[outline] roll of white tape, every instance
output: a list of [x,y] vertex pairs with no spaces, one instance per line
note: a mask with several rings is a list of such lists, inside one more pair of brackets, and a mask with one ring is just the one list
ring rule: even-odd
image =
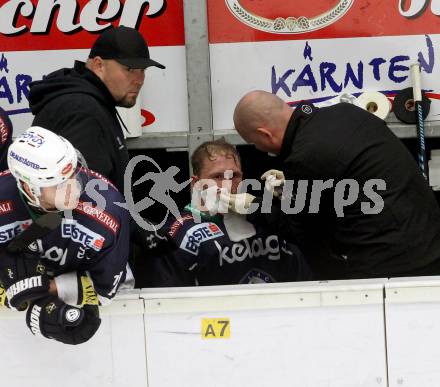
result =
[[387,97],[383,93],[377,92],[364,92],[357,98],[358,106],[365,110],[366,110],[380,118],[385,120],[391,110],[391,103]]

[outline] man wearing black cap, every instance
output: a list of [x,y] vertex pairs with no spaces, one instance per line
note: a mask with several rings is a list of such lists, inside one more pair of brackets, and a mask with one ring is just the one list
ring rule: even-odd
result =
[[153,66],[165,69],[163,65],[151,59],[146,42],[140,33],[132,28],[122,26],[104,31],[93,44],[87,63],[76,61],[72,69],[63,68],[50,74],[42,80],[33,82],[30,87],[29,101],[32,112],[35,116],[32,126],[40,126],[53,131],[69,140],[84,156],[90,169],[98,172],[109,179],[123,193],[124,174],[129,158],[121,124],[125,127],[116,110],[116,106],[129,108],[134,106],[145,79],[144,71],[148,67]]

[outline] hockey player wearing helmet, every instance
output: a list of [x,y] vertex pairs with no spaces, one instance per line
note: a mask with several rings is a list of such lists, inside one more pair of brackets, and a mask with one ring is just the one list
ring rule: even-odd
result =
[[87,169],[81,156],[67,140],[43,128],[31,127],[11,144],[7,155],[9,170],[0,174],[0,304],[20,310],[27,309],[26,322],[32,333],[68,344],[80,344],[90,339],[98,329],[100,324],[98,305],[107,303],[113,298],[121,284],[132,278],[131,272],[127,265],[129,236],[129,214],[124,208],[122,196],[113,185],[96,173]]
[[9,149],[8,154],[8,165],[10,171],[17,181],[18,188],[25,197],[28,204],[34,208],[47,212],[74,209],[78,203],[81,188],[81,183],[77,180],[79,170],[86,164],[81,156],[66,139],[39,127],[32,127],[19,137]]

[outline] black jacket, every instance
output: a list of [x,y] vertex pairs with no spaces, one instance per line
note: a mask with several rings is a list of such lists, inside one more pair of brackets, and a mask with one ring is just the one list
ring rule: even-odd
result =
[[[301,245],[301,221],[319,216],[332,227],[333,251],[346,260],[346,276],[350,278],[413,275],[440,259],[440,212],[434,196],[413,158],[401,141],[389,130],[384,121],[353,105],[343,103],[321,109],[297,107],[292,116],[285,135],[280,156],[283,162],[283,170],[287,179],[320,180],[334,179],[334,186],[343,179],[353,179],[359,183],[360,191],[358,198],[353,204],[345,207],[343,218],[336,215],[334,203],[335,189],[328,189],[323,192],[318,215],[302,213],[298,216],[281,216],[281,211],[265,217],[266,221],[288,234],[297,236]],[[384,209],[379,214],[365,214],[360,203],[373,203],[362,190],[366,182],[372,179],[383,179],[386,184],[386,191],[376,191],[383,199]]]
[[119,190],[123,193],[123,177],[129,158],[121,126],[118,120],[114,99],[102,81],[92,72],[86,68],[83,62],[76,61],[73,69],[61,69],[50,74],[42,80],[33,82],[30,87],[29,101],[32,112],[35,116],[33,125],[43,127],[61,135],[70,141],[83,155],[89,168],[103,175],[116,185]]

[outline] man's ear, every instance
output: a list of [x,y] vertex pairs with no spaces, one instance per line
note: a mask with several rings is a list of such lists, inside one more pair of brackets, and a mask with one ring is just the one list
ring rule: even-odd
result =
[[93,72],[100,78],[102,77],[104,69],[104,64],[103,59],[99,56],[97,56],[93,58],[89,58],[87,62],[87,67]]
[[192,175],[191,178],[191,188],[193,188],[195,184],[198,180],[200,180],[198,176],[194,175]]
[[256,130],[256,131],[259,135],[264,137],[266,139],[271,141],[273,137],[273,133],[268,129],[263,127],[258,127]]

